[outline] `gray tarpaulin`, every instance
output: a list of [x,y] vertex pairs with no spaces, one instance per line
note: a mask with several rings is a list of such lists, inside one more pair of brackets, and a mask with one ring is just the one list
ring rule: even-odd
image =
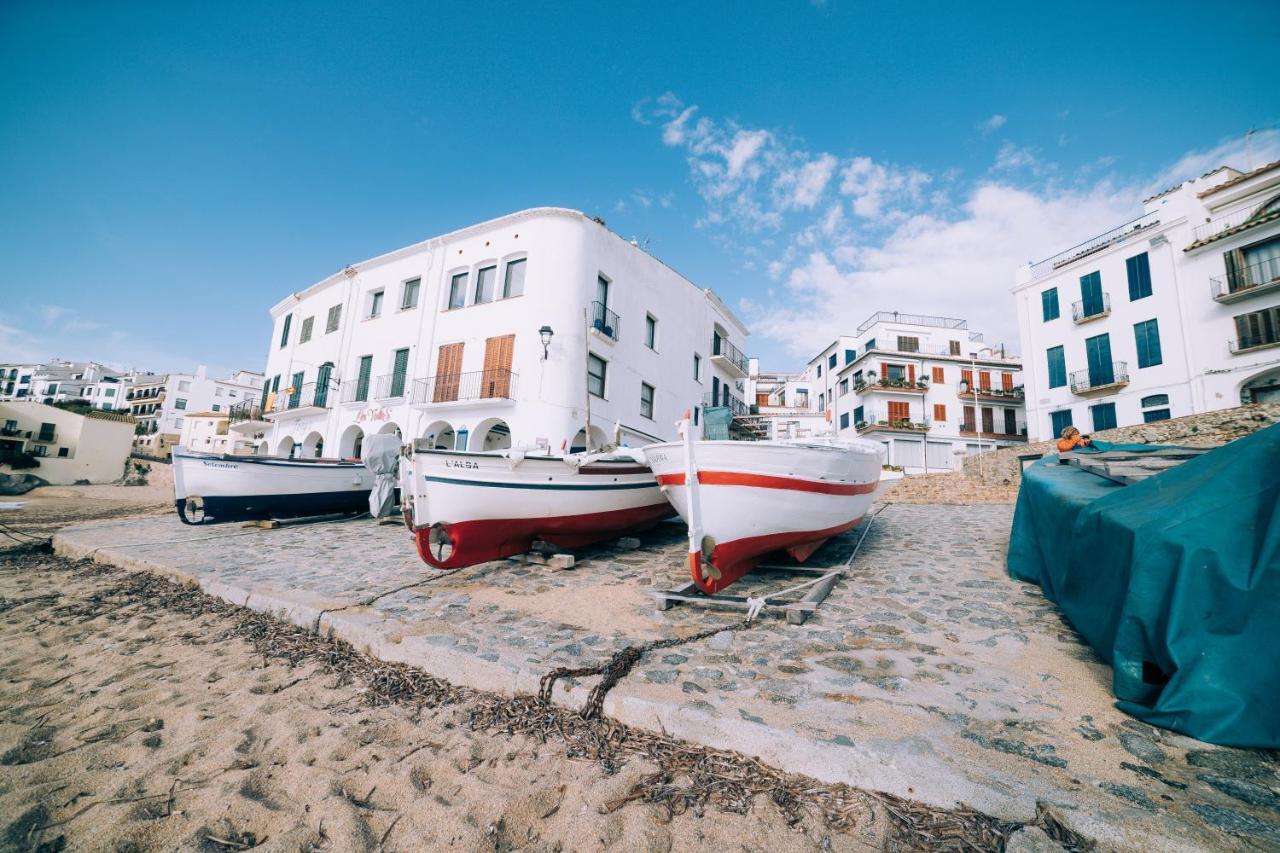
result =
[[375,482],[369,496],[370,514],[375,518],[391,516],[394,506],[394,496],[399,470],[399,459],[401,447],[401,439],[393,434],[377,434],[366,437],[363,447],[363,463],[375,476]]

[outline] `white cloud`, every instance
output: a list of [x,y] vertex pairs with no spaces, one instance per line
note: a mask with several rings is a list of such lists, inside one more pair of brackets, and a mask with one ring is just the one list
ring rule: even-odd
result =
[[1280,160],[1280,129],[1265,129],[1242,136],[1230,137],[1207,149],[1188,152],[1158,173],[1144,188],[1148,195],[1161,191],[1189,179],[1198,177],[1209,171],[1225,165],[1244,171],[1249,171],[1264,164]]
[[1000,129],[1007,123],[1007,117],[1001,114],[994,114],[979,124],[979,128],[984,134],[988,134]]
[[928,174],[916,169],[903,169],[895,166],[878,163],[867,157],[854,157],[842,171],[840,191],[853,199],[852,208],[854,213],[865,218],[879,217],[889,203],[897,203],[912,207],[920,203],[923,188],[932,180]]
[[1012,171],[1025,168],[1036,169],[1041,165],[1031,148],[1024,146],[1019,146],[1011,142],[1007,142],[1002,145],[997,154],[994,166],[996,170]]

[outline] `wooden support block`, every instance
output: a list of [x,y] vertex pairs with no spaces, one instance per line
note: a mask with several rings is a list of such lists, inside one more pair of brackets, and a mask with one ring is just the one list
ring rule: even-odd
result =
[[563,570],[572,569],[575,564],[575,556],[568,554],[557,554],[547,559],[546,563],[552,570]]

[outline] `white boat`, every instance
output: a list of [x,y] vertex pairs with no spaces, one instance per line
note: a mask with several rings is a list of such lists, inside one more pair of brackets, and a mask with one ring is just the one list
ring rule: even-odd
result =
[[438,569],[454,569],[528,552],[536,538],[567,548],[584,546],[648,528],[675,513],[646,465],[637,462],[633,455],[600,453],[559,456],[528,454],[520,450],[476,452],[433,449],[428,441],[416,440],[408,473],[402,482],[405,516],[423,560]]
[[692,579],[705,593],[719,592],[749,572],[769,553],[783,551],[803,562],[828,539],[856,526],[869,510],[881,480],[883,445],[865,440],[822,439],[758,441],[698,440],[687,416],[682,425],[683,441],[646,446],[643,453],[664,493],[689,526],[690,549],[689,560]]
[[195,524],[234,519],[295,516],[368,509],[369,495],[376,477],[361,462],[318,459],[287,459],[264,456],[248,456],[206,453],[178,447],[172,453],[176,510],[184,523]]

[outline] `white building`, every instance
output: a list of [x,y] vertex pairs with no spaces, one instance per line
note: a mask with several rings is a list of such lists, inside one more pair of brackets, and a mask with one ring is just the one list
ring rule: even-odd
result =
[[36,364],[5,363],[0,365],[0,401],[26,399],[31,397],[32,382],[36,372],[42,365]]
[[99,385],[110,385],[120,380],[124,373],[97,362],[69,362],[56,358],[44,364],[0,364],[0,400],[33,399],[48,404],[84,399],[93,401],[94,396],[111,402],[116,395],[95,394]]
[[1033,440],[1056,436],[1069,423],[1085,432],[1237,406],[1247,402],[1280,399],[1280,178],[1280,161],[1243,173],[1224,166],[1145,200],[1143,215],[1020,271],[1014,292],[1026,369],[1028,427]]
[[686,407],[702,401],[742,407],[748,370],[742,348],[748,332],[711,290],[700,289],[663,263],[578,211],[537,207],[439,236],[356,264],[282,300],[270,310],[274,325],[266,369],[269,385],[258,402],[233,410],[231,429],[247,436],[262,435],[261,449],[280,455],[358,457],[366,433],[396,433],[405,438],[429,438],[439,447],[479,450],[518,446],[558,451],[587,447],[588,405],[592,448],[610,442],[617,423],[624,444],[639,445],[676,438],[675,423]]
[[0,401],[0,470],[7,470],[7,462],[26,454],[36,457],[39,465],[30,472],[54,485],[68,485],[86,481],[95,484],[115,481],[123,475],[134,431],[134,421],[124,413],[94,411],[84,415],[33,400]]
[[804,438],[827,433],[825,417],[817,408],[815,400],[811,400],[809,390],[812,384],[805,377],[805,373],[780,372],[766,373],[759,370],[758,360],[753,357],[750,361],[750,376],[748,380],[748,399],[752,400],[749,415],[737,419],[736,424],[751,438],[783,439]]
[[967,320],[879,311],[858,326],[855,334],[837,338],[809,362],[801,378],[801,386],[833,431],[843,437],[859,436],[885,444],[888,463],[914,473],[953,470],[965,456],[1026,442],[1020,359],[1006,357],[1002,348],[985,347],[982,334],[968,330]]
[[249,371],[238,371],[225,379],[213,379],[208,376],[204,365],[200,365],[194,374],[137,374],[125,398],[131,413],[139,424],[138,435],[134,442],[134,452],[161,457],[169,456],[172,447],[180,442],[187,412],[230,413],[233,406],[258,399],[263,390],[263,376]]
[[229,454],[254,454],[257,449],[253,441],[229,430],[229,411],[219,412],[197,412],[184,415],[178,444],[183,447],[203,452]]

